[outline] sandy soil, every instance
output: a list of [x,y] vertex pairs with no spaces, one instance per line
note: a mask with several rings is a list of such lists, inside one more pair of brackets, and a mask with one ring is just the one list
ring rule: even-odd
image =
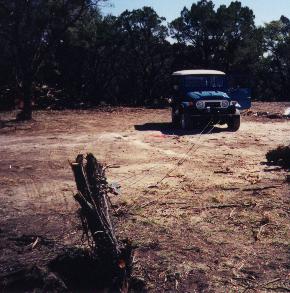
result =
[[[277,292],[289,292],[289,241],[290,237],[289,210],[289,186],[286,182],[286,171],[276,167],[265,165],[265,153],[279,145],[290,143],[290,120],[273,120],[261,117],[245,116],[240,129],[237,133],[228,132],[218,125],[212,132],[201,135],[194,131],[183,133],[170,128],[170,110],[116,108],[109,111],[91,111],[35,112],[34,121],[20,124],[9,120],[16,113],[2,113],[0,134],[0,275],[16,270],[30,264],[44,265],[66,248],[77,245],[84,245],[81,240],[80,224],[76,215],[77,207],[72,195],[76,190],[69,164],[78,154],[91,152],[100,160],[109,166],[107,173],[108,181],[121,184],[121,194],[111,198],[115,205],[115,225],[121,239],[129,238],[136,245],[133,276],[144,281],[148,290],[154,292],[172,291],[183,292]],[[255,103],[252,111],[282,112],[290,103]],[[41,239],[34,249],[30,247],[38,235]],[[184,159],[184,163],[177,167],[179,161]],[[174,168],[168,177],[161,179]]]

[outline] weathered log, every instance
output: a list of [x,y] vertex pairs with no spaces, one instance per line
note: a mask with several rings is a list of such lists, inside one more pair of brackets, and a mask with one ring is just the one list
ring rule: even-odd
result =
[[89,186],[86,179],[84,172],[83,165],[80,163],[79,163],[76,162],[71,164],[72,169],[75,177],[75,181],[77,186],[78,191],[85,197],[87,201],[91,202],[91,200],[89,196],[90,195],[90,191]]
[[110,207],[108,197],[108,193],[110,189],[108,185],[105,173],[105,168],[96,159],[92,154],[88,154],[84,160],[84,155],[78,155],[75,162],[71,164],[75,179],[78,192],[74,197],[81,207],[80,212],[86,234],[90,236],[94,245],[93,250],[95,255],[103,265],[105,271],[112,275],[113,288],[115,289],[119,286],[118,291],[126,292],[126,286],[128,279],[131,263],[131,249],[119,242],[115,234],[111,218]]

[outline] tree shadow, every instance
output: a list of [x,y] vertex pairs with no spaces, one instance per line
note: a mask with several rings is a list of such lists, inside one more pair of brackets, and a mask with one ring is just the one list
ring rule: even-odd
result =
[[134,125],[136,131],[160,131],[162,134],[169,135],[185,136],[186,135],[196,135],[212,133],[218,133],[227,131],[227,129],[218,127],[215,126],[212,130],[212,126],[206,127],[208,128],[201,127],[189,130],[183,130],[177,127],[175,127],[169,122],[161,122],[157,123],[147,123],[140,125]]

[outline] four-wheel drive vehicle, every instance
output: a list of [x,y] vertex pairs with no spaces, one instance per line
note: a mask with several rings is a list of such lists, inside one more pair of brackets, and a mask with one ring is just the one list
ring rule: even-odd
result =
[[172,74],[173,84],[173,97],[169,99],[172,110],[172,121],[175,126],[179,126],[183,129],[187,129],[204,124],[227,124],[230,131],[237,131],[240,126],[240,111],[251,108],[250,91],[247,89],[228,90],[226,73],[220,71],[212,70],[184,70],[175,72]]

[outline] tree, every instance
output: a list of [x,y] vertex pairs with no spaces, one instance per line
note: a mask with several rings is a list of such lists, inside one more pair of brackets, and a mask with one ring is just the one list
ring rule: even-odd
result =
[[229,6],[222,5],[217,9],[216,16],[217,21],[218,25],[217,37],[218,43],[218,62],[222,63],[224,70],[229,71],[233,66],[234,68],[236,62],[242,61],[246,54],[247,48],[251,47],[251,43],[255,42],[254,33],[256,29],[254,21],[255,17],[252,10],[247,7],[242,7],[241,2],[235,1],[237,2],[231,2]]
[[[122,71],[126,77],[126,82],[123,78],[123,82],[127,83],[126,87],[131,90],[131,96],[134,100],[134,104],[142,104],[145,100],[145,103],[152,100],[157,95],[156,93],[164,75],[162,74],[166,68],[167,57],[169,44],[166,40],[168,33],[168,29],[164,24],[165,18],[161,17],[150,7],[142,7],[144,8],[131,11],[126,11],[122,13],[118,19],[118,23],[121,29],[122,38],[125,42],[123,45],[123,62]],[[139,102],[135,97],[139,97]]]
[[185,44],[192,48],[192,55],[196,56],[194,61],[198,67],[213,67],[225,70],[227,72],[231,70],[237,60],[241,61],[241,53],[249,53],[246,49],[255,34],[254,13],[247,7],[242,7],[241,3],[237,1],[231,3],[228,7],[224,5],[221,6],[215,11],[213,1],[202,0],[192,5],[190,10],[185,7],[181,13],[181,16],[173,21],[170,25],[172,36],[180,43]]
[[[30,120],[32,109],[32,97],[36,90],[43,93],[41,85],[45,85],[58,95],[57,107],[68,107],[82,104],[87,107],[103,102],[116,105],[148,105],[153,103],[158,97],[169,94],[169,83],[171,72],[185,68],[213,68],[225,71],[241,86],[252,86],[254,97],[261,97],[265,99],[279,99],[286,98],[290,90],[290,54],[289,19],[285,17],[267,24],[263,27],[256,27],[254,22],[255,18],[253,11],[249,8],[236,1],[215,8],[214,1],[203,0],[193,3],[191,7],[183,9],[179,17],[166,26],[164,18],[160,16],[150,6],[130,11],[126,10],[118,17],[110,15],[104,17],[101,12],[99,3],[107,0],[0,0],[0,103],[5,104],[9,97],[19,96],[19,90],[24,98],[24,108],[17,118]],[[177,42],[169,43],[169,31]],[[47,100],[43,99],[42,105],[46,106]]]
[[272,92],[272,98],[278,95],[282,98],[286,98],[289,97],[290,85],[290,77],[289,79],[290,71],[290,20],[283,16],[277,21],[273,21],[265,25],[264,30],[264,49],[265,53],[264,64],[265,65],[264,70],[267,70],[269,79],[267,82],[269,87],[271,84]]
[[211,64],[211,58],[216,46],[215,38],[217,25],[215,17],[214,5],[212,1],[202,0],[197,3],[192,4],[190,11],[186,6],[181,12],[181,16],[173,21],[170,25],[171,33],[174,38],[179,42],[193,47],[195,53],[200,61],[200,65],[207,67]]
[[61,1],[53,0],[0,0],[0,36],[8,41],[15,63],[16,78],[23,93],[23,103],[24,101],[23,111],[17,116],[21,120],[29,120],[32,116],[32,90],[33,82],[40,68],[47,57],[54,47],[58,45],[64,33],[77,22],[80,18],[84,16],[90,6],[96,4],[100,1],[78,0],[65,0]]

